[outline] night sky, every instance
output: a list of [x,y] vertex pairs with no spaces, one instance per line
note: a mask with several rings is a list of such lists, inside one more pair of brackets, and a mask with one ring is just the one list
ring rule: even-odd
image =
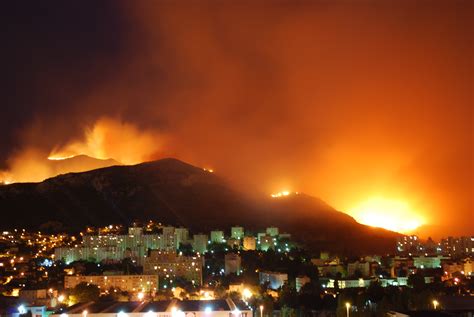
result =
[[335,207],[358,217],[359,207],[371,199],[404,203],[412,215],[420,218],[432,235],[474,234],[473,57],[472,45],[474,10],[472,1],[380,1],[188,1],[14,1],[1,3],[1,62],[0,168],[18,181],[38,180],[48,176],[41,164],[51,153],[86,154],[100,158],[110,157],[128,164],[172,156],[199,166],[210,167],[243,189],[267,194],[279,190],[301,191],[320,197]]

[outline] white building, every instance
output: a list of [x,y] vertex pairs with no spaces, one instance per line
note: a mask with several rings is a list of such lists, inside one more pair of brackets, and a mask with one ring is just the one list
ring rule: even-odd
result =
[[207,250],[208,240],[208,236],[204,234],[195,234],[193,237],[193,247],[194,251],[201,253],[199,254],[203,254],[208,251]]
[[347,269],[347,275],[350,277],[354,276],[360,273],[362,277],[369,277],[370,275],[370,263],[365,261],[355,261],[357,262],[350,263],[348,264]]
[[144,262],[143,269],[144,274],[158,275],[162,281],[175,279],[177,276],[200,285],[202,284],[202,268],[204,264],[204,258],[200,256],[194,256],[194,257],[178,255],[173,252],[165,252],[153,250]]
[[215,230],[210,232],[210,238],[211,242],[216,243],[224,243],[224,232],[220,230]]
[[187,228],[175,228],[175,239],[176,249],[178,249],[182,244],[187,243],[188,243],[189,237],[189,232]]
[[275,237],[279,235],[279,229],[276,227],[270,227],[266,228],[266,234],[270,236]]
[[244,228],[239,226],[235,226],[231,228],[231,238],[238,239],[242,239],[244,236]]
[[432,268],[442,268],[441,261],[450,259],[449,257],[445,257],[438,255],[440,256],[419,256],[413,257],[414,265],[417,268],[423,269]]

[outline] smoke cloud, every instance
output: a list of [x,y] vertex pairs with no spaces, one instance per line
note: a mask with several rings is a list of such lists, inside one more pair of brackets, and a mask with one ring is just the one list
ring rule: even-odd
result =
[[[36,165],[36,156],[85,154],[100,158],[113,158],[126,164],[173,156],[196,165],[211,167],[243,189],[266,194],[284,189],[305,192],[320,197],[337,208],[349,212],[374,196],[406,202],[415,213],[425,220],[434,234],[472,234],[474,173],[473,168],[472,45],[470,30],[472,3],[468,1],[413,1],[407,2],[377,1],[360,3],[319,1],[258,3],[244,1],[236,3],[213,2],[180,4],[161,2],[109,2],[105,8],[81,8],[79,12],[60,7],[46,24],[59,44],[43,35],[47,52],[57,45],[65,57],[62,61],[45,54],[40,61],[53,71],[39,74],[27,84],[20,82],[36,99],[31,99],[30,114],[21,118],[15,128],[5,121],[9,137],[3,143],[4,165],[27,181],[30,168],[38,168],[37,179],[49,173]],[[60,31],[66,19],[83,26],[86,15],[89,27],[96,31],[80,38],[81,47],[70,40],[83,32],[70,27]],[[43,31],[24,30],[28,34]]]

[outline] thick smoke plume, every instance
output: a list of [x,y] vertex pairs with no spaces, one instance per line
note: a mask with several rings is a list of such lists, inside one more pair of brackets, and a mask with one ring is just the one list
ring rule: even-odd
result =
[[[41,22],[50,25],[54,39],[62,39],[59,43],[37,33],[44,47],[59,47],[62,59],[45,57],[41,61],[48,72],[37,71],[37,77],[29,85],[34,87],[29,116],[17,118],[22,123],[11,138],[17,146],[3,146],[9,158],[3,161],[18,180],[38,180],[50,174],[35,158],[39,156],[87,154],[99,158],[112,158],[127,164],[171,155],[197,165],[211,167],[245,190],[269,193],[285,189],[304,192],[321,197],[337,208],[349,212],[375,196],[404,202],[438,234],[472,234],[473,194],[473,143],[471,1],[400,1],[334,2],[329,1],[256,3],[252,1],[230,2],[188,3],[185,7],[178,2],[111,2],[104,12],[89,8],[52,12],[53,19]],[[76,28],[68,28],[64,37],[64,20],[80,25],[86,21],[92,30],[89,37],[78,36]],[[36,56],[56,56],[52,48],[50,53]]]
[[84,127],[83,135],[68,141],[65,145],[58,145],[51,149],[45,148],[39,148],[31,145],[14,154],[8,161],[9,169],[0,173],[0,180],[5,183],[20,182],[37,182],[63,173],[85,171],[95,167],[94,163],[87,160],[70,160],[71,158],[84,155],[101,160],[115,159],[118,163],[130,165],[152,160],[158,155],[163,146],[164,137],[156,132],[148,130],[139,130],[135,125],[111,118],[101,118],[92,125]]

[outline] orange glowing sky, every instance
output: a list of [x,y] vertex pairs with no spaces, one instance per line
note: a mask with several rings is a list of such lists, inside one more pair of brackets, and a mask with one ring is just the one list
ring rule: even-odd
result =
[[[283,191],[304,192],[321,198],[336,208],[352,215],[360,222],[405,232],[421,225],[423,235],[474,234],[473,171],[472,38],[472,1],[363,1],[362,2],[332,1],[257,3],[248,0],[236,3],[207,2],[186,4],[155,2],[117,2],[108,7],[69,10],[68,4],[58,6],[47,21],[37,14],[30,24],[11,32],[12,43],[1,53],[11,77],[20,70],[30,74],[2,85],[23,94],[6,96],[6,115],[0,117],[2,132],[0,158],[5,180],[38,180],[50,176],[51,170],[39,163],[48,157],[84,154],[131,163],[172,156],[202,167],[211,168],[243,189],[269,194]],[[27,57],[20,54],[18,39],[30,38]],[[32,20],[22,9],[10,18]],[[90,37],[83,37],[79,27],[90,28]],[[27,64],[23,62],[32,56],[34,60]]]

